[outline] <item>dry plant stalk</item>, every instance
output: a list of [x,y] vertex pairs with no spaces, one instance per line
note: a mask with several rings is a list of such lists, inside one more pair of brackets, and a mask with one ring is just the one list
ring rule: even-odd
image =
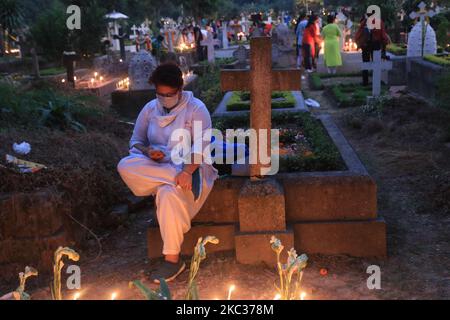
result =
[[[281,263],[280,255],[284,248],[280,240],[273,236],[270,241],[272,250],[274,250],[277,256],[277,267],[279,275],[280,287],[275,284],[281,300],[296,300],[299,298],[301,281],[303,276],[303,269],[306,267],[308,258],[306,254],[298,256],[295,249],[291,248],[288,252],[287,264]],[[296,273],[295,283],[293,286],[293,277]]]
[[70,260],[74,261],[78,261],[80,257],[78,253],[72,249],[65,247],[60,247],[54,252],[54,257],[53,274],[54,272],[53,284],[50,285],[52,294],[52,298],[55,300],[62,300],[61,285],[61,271],[64,265],[62,260],[63,256],[67,256]]
[[186,300],[198,300],[198,290],[197,285],[195,279],[199,270],[201,261],[206,258],[206,252],[205,247],[207,243],[218,244],[220,240],[214,236],[208,236],[203,239],[202,237],[199,238],[197,243],[194,249],[194,254],[191,260],[189,277],[188,284],[188,290],[186,296]]

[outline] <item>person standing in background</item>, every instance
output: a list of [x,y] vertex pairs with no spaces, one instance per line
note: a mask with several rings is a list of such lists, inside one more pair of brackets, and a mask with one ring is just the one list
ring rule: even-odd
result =
[[339,28],[335,23],[335,16],[329,15],[327,19],[327,25],[323,29],[321,33],[324,40],[324,59],[328,72],[332,74],[336,74],[336,68],[342,65],[342,60],[340,50],[340,39],[342,36],[341,32]]
[[302,44],[303,34],[305,29],[308,22],[307,15],[303,12],[299,15],[295,31],[296,35],[296,46],[297,52],[296,50],[297,56],[297,68],[301,68],[303,64],[302,57],[303,56],[302,51]]
[[316,55],[316,43],[321,43],[321,38],[317,31],[317,26],[316,24],[318,17],[314,15],[311,15],[306,26],[303,34],[302,45],[303,52],[304,56],[304,63],[306,71],[309,73],[313,72],[313,67],[314,59]]

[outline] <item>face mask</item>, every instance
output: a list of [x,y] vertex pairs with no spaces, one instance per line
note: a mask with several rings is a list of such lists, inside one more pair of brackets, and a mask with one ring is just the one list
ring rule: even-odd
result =
[[177,93],[175,96],[171,97],[166,97],[158,95],[156,95],[159,102],[162,106],[168,109],[170,109],[174,107],[178,104],[179,100],[179,96]]

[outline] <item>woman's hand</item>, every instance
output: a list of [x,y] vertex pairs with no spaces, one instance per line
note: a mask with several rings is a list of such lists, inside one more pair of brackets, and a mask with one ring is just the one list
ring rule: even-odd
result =
[[150,158],[151,159],[158,162],[165,158],[165,153],[160,150],[159,150],[148,148],[147,153],[147,154]]
[[179,186],[185,190],[192,190],[192,175],[189,173],[185,171],[181,171],[175,178],[175,182],[177,186]]

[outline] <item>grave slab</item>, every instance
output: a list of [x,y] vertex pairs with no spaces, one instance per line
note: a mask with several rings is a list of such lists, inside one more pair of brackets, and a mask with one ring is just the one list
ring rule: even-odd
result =
[[340,221],[300,223],[294,225],[295,243],[295,247],[298,252],[304,252],[312,254],[316,253],[333,255],[344,254],[356,257],[386,257],[387,253],[386,236],[386,224],[384,220],[380,218],[379,219],[367,221],[352,221],[346,222]]

